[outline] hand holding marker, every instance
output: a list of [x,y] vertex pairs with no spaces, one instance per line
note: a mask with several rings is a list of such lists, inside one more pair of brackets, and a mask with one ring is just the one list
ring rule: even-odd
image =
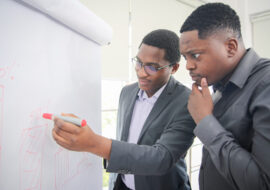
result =
[[74,124],[78,126],[82,126],[81,127],[88,125],[87,124],[86,120],[73,117],[59,115],[55,114],[45,113],[43,114],[43,118],[52,120],[56,117],[63,120],[64,121]]

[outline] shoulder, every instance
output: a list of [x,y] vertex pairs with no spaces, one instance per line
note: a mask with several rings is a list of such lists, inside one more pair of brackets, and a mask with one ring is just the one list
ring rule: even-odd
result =
[[270,67],[270,59],[264,58],[259,58],[255,65],[254,69],[253,67],[252,73],[257,73],[255,72],[259,71],[263,69],[265,69],[269,71]]
[[128,84],[125,86],[124,86],[122,90],[129,90],[133,89],[138,88],[138,82],[133,82],[135,83]]
[[191,92],[191,90],[187,87],[177,80],[173,78],[172,77],[173,82],[172,80],[173,84],[173,89],[172,93],[176,96],[180,97],[181,98],[185,97],[188,98]]
[[135,91],[138,91],[139,87],[138,86],[138,82],[134,82],[136,83],[129,84],[123,87],[121,91],[121,94],[132,93]]
[[191,91],[191,89],[190,89],[181,83],[179,81],[176,86],[176,90],[182,92],[184,94],[188,94],[189,95]]
[[163,92],[161,96],[161,98],[159,98],[159,101],[167,101],[167,106],[177,110],[182,109],[186,109],[190,93],[191,92],[189,88],[188,88],[178,81],[172,77],[171,78]]
[[262,84],[270,84],[270,59],[260,58],[253,69],[249,77],[252,81],[252,79],[257,81],[257,83]]
[[267,59],[262,58],[258,59],[254,67],[248,77],[248,79],[246,83],[245,82],[244,87],[242,91],[244,92],[244,91],[250,94],[252,102],[253,102],[257,103],[258,99],[260,101],[268,101],[268,95],[270,92],[270,60],[268,59]]
[[120,94],[119,100],[122,101],[124,100],[129,101],[129,99],[131,99],[134,95],[138,93],[139,87],[138,88],[138,84],[137,82],[135,83],[129,84],[123,87]]

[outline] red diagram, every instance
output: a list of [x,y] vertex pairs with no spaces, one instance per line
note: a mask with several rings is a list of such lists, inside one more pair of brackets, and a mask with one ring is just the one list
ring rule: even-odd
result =
[[4,67],[0,67],[0,160],[1,162],[2,152],[2,135],[4,119],[3,114],[4,116],[4,108],[5,90],[5,82],[8,80],[14,80],[14,76],[11,75],[12,70],[13,70],[16,65],[15,63],[14,63],[9,66]]
[[[71,152],[60,147],[52,140],[51,134],[52,126],[48,123],[52,121],[44,121],[41,114],[48,112],[49,102],[45,105],[37,108],[33,108],[31,113],[28,114],[28,122],[23,128],[21,132],[18,157],[20,161],[19,175],[20,179],[20,190],[47,190],[44,184],[50,183],[54,190],[63,190],[68,189],[72,183],[79,181],[80,177],[89,171],[91,166],[91,161],[88,153],[77,153],[72,155]],[[7,82],[11,80],[16,80],[16,76],[12,75],[14,68],[19,66],[14,63],[9,66],[0,68],[0,161],[1,163],[2,149],[2,134],[4,122],[4,111],[5,95],[8,90]],[[44,171],[49,164],[50,175]],[[52,150],[48,151],[48,144],[54,147]],[[76,186],[80,187],[80,184],[76,184]],[[73,158],[75,154],[76,159]],[[51,157],[51,160],[47,159]]]
[[76,153],[80,157],[76,163],[72,162],[72,158],[69,151],[60,147],[57,145],[56,151],[50,153],[50,155],[46,154],[45,155],[46,143],[49,139],[46,135],[46,130],[51,127],[45,121],[45,124],[39,124],[44,122],[41,114],[48,110],[40,108],[30,113],[30,121],[29,128],[25,128],[22,133],[21,137],[22,141],[20,149],[21,166],[20,181],[20,190],[39,190],[43,189],[42,185],[44,179],[48,180],[48,176],[44,178],[43,173],[43,167],[45,163],[45,157],[53,157],[53,162],[50,163],[51,165],[53,175],[49,181],[54,183],[54,190],[65,190],[73,180],[80,176],[83,172],[88,170],[91,165],[91,162],[87,153]]

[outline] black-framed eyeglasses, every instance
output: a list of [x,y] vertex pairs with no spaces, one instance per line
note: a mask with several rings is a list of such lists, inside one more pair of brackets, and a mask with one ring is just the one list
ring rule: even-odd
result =
[[144,64],[140,61],[139,61],[137,57],[133,57],[135,58],[132,58],[132,63],[134,64],[136,72],[137,71],[138,71],[143,67],[145,72],[150,75],[152,75],[156,74],[156,72],[167,67],[169,67],[175,64],[170,63],[170,64],[164,66],[158,67],[155,66],[154,63],[150,63]]

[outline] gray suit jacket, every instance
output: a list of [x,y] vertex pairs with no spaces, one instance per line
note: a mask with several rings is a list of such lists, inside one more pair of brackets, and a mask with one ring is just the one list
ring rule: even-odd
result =
[[[135,186],[136,190],[182,190],[190,189],[188,177],[186,173],[186,166],[184,158],[188,149],[191,145],[194,137],[193,132],[195,124],[188,112],[187,107],[187,102],[190,92],[190,90],[171,77],[167,85],[162,93],[159,97],[145,122],[139,138],[137,144],[131,144],[126,142],[129,134],[129,129],[134,106],[137,96],[139,90],[138,83],[132,84],[123,88],[120,96],[117,125],[117,140],[112,140],[112,147],[109,162],[108,160],[107,172],[111,172],[121,174],[135,174]],[[112,189],[117,176],[117,174],[113,174],[110,179],[110,189]]]

